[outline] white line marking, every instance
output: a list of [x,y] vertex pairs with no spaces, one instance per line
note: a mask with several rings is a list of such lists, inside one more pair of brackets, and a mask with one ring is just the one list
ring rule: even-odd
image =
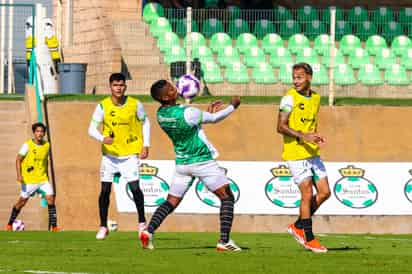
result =
[[25,270],[22,272],[27,273],[44,274],[91,274],[93,273],[81,272],[57,272],[49,271],[33,270]]

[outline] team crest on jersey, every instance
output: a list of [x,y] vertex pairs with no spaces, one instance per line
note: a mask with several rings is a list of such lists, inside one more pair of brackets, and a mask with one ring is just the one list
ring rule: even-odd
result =
[[287,208],[296,208],[300,206],[301,199],[301,195],[298,186],[294,183],[291,172],[288,167],[284,165],[280,165],[270,170],[273,176],[266,184],[265,191],[266,197],[274,204],[280,207]]
[[[412,203],[412,179],[411,179],[407,181],[405,185],[404,190],[405,195],[408,200],[408,201]],[[412,176],[412,169],[408,171]]]
[[337,199],[344,205],[351,208],[360,209],[370,207],[376,203],[378,196],[378,192],[376,186],[369,180],[364,177],[365,170],[356,167],[352,165],[349,165],[345,168],[339,169],[339,171],[342,176],[335,184],[334,188],[334,192]]
[[[168,194],[169,189],[169,185],[167,184],[165,180],[157,176],[158,172],[158,168],[154,166],[149,166],[147,163],[140,165],[139,169],[140,171],[140,186],[142,191],[144,195],[144,205],[151,207],[156,207],[165,202]],[[126,192],[129,198],[133,201],[133,196],[127,183],[126,185]]]

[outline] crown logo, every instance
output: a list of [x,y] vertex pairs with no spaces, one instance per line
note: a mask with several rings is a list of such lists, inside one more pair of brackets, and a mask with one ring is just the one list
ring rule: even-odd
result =
[[360,168],[356,168],[356,167],[352,165],[349,165],[345,168],[339,169],[340,174],[344,177],[363,177],[365,172],[364,170]]
[[271,169],[271,173],[276,177],[283,177],[292,176],[290,171],[289,168],[284,165],[279,165],[278,167]]
[[149,165],[145,163],[141,165],[140,164],[139,170],[141,175],[148,175],[153,176],[157,175],[158,171],[158,168],[153,166],[149,166]]

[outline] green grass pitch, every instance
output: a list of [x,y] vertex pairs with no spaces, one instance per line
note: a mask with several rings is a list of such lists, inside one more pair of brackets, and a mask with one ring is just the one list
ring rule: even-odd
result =
[[0,273],[52,273],[59,274],[74,273],[78,274],[101,273],[192,273],[329,273],[411,273],[411,264],[412,235],[320,235],[320,241],[330,249],[327,254],[315,254],[303,249],[288,234],[259,234],[233,233],[232,237],[244,250],[239,253],[222,253],[214,250],[218,233],[157,233],[155,240],[155,251],[142,250],[137,239],[137,233],[127,232],[112,232],[106,240],[96,241],[94,232],[62,232],[58,233],[26,231],[22,232],[0,232]]

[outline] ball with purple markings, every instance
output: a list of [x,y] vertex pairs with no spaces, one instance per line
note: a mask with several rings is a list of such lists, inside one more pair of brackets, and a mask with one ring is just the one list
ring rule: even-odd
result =
[[198,94],[200,90],[200,82],[195,76],[190,74],[186,74],[186,75],[181,76],[178,80],[176,85],[177,87],[178,92],[180,96],[186,99],[191,99],[198,95]]
[[15,220],[12,225],[13,232],[14,231],[24,231],[25,227],[24,222],[21,220]]

